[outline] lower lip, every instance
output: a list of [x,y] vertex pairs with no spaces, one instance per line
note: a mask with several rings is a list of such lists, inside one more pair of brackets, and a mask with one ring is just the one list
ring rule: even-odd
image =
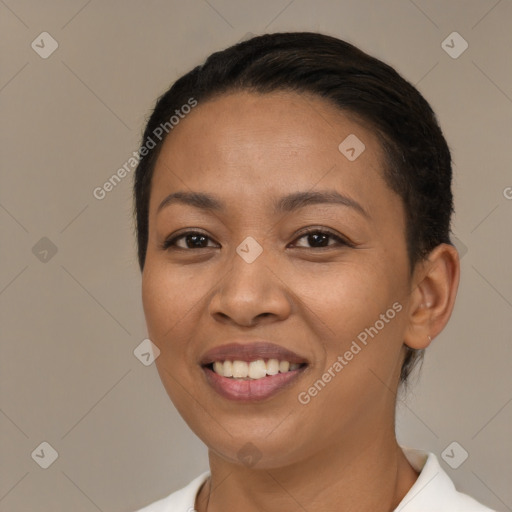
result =
[[222,396],[230,400],[250,402],[266,399],[274,395],[283,389],[290,386],[302,373],[305,368],[305,366],[295,370],[286,372],[254,380],[241,380],[224,377],[216,373],[208,367],[203,367],[208,383]]

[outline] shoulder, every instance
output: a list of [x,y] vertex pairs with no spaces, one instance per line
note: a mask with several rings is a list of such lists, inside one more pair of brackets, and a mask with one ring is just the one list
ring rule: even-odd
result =
[[485,506],[466,494],[457,491],[451,479],[441,466],[435,454],[418,450],[407,449],[402,447],[405,455],[413,467],[420,472],[419,477],[394,512],[430,512],[434,509],[438,512],[493,512],[493,510]]
[[147,506],[134,512],[191,512],[194,510],[195,500],[198,492],[200,488],[210,475],[210,471],[206,471],[193,480],[186,486],[174,492],[166,497],[154,502]]

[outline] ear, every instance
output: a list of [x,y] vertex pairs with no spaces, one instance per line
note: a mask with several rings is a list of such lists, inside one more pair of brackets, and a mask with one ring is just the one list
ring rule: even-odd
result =
[[411,283],[411,295],[408,310],[408,323],[404,339],[404,344],[414,349],[425,349],[431,342],[443,329],[451,316],[458,288],[460,273],[460,263],[458,253],[454,246],[447,244],[440,244],[428,255],[427,259],[417,265]]

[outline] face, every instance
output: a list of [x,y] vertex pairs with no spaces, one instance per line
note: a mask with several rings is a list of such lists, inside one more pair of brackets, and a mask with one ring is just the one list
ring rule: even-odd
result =
[[[149,238],[143,276],[143,302],[149,337],[161,352],[155,363],[171,400],[190,427],[218,457],[241,464],[246,456],[259,459],[258,468],[280,467],[310,458],[337,445],[349,451],[355,442],[363,443],[380,430],[393,427],[394,395],[397,386],[407,320],[404,313],[411,290],[405,238],[405,219],[402,202],[383,180],[383,155],[376,135],[319,98],[284,92],[261,95],[245,92],[226,95],[198,105],[172,132],[164,143],[154,171],[149,209]],[[215,361],[228,373],[224,360],[240,360],[231,369],[242,376],[247,364],[261,358],[269,375],[249,381],[216,374],[208,363]],[[294,360],[298,369],[276,373],[277,364],[269,359]],[[343,153],[338,146],[352,133],[365,145],[362,154],[353,139]],[[253,364],[253,376],[261,372],[261,362]],[[199,199],[190,193],[209,195],[209,201]]]

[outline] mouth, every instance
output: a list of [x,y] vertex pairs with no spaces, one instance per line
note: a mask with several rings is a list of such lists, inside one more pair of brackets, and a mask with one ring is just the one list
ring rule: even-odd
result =
[[241,345],[236,343],[219,347],[208,352],[201,360],[201,366],[206,376],[208,384],[219,394],[225,398],[236,401],[251,401],[268,399],[280,391],[291,386],[308,366],[308,362],[303,358],[292,352],[276,345],[264,342]]
[[213,372],[219,376],[235,380],[246,380],[250,381],[259,380],[271,376],[288,373],[304,368],[308,364],[304,363],[291,363],[285,360],[271,359],[266,360],[262,359],[249,362],[240,360],[232,360],[216,361],[202,367]]

